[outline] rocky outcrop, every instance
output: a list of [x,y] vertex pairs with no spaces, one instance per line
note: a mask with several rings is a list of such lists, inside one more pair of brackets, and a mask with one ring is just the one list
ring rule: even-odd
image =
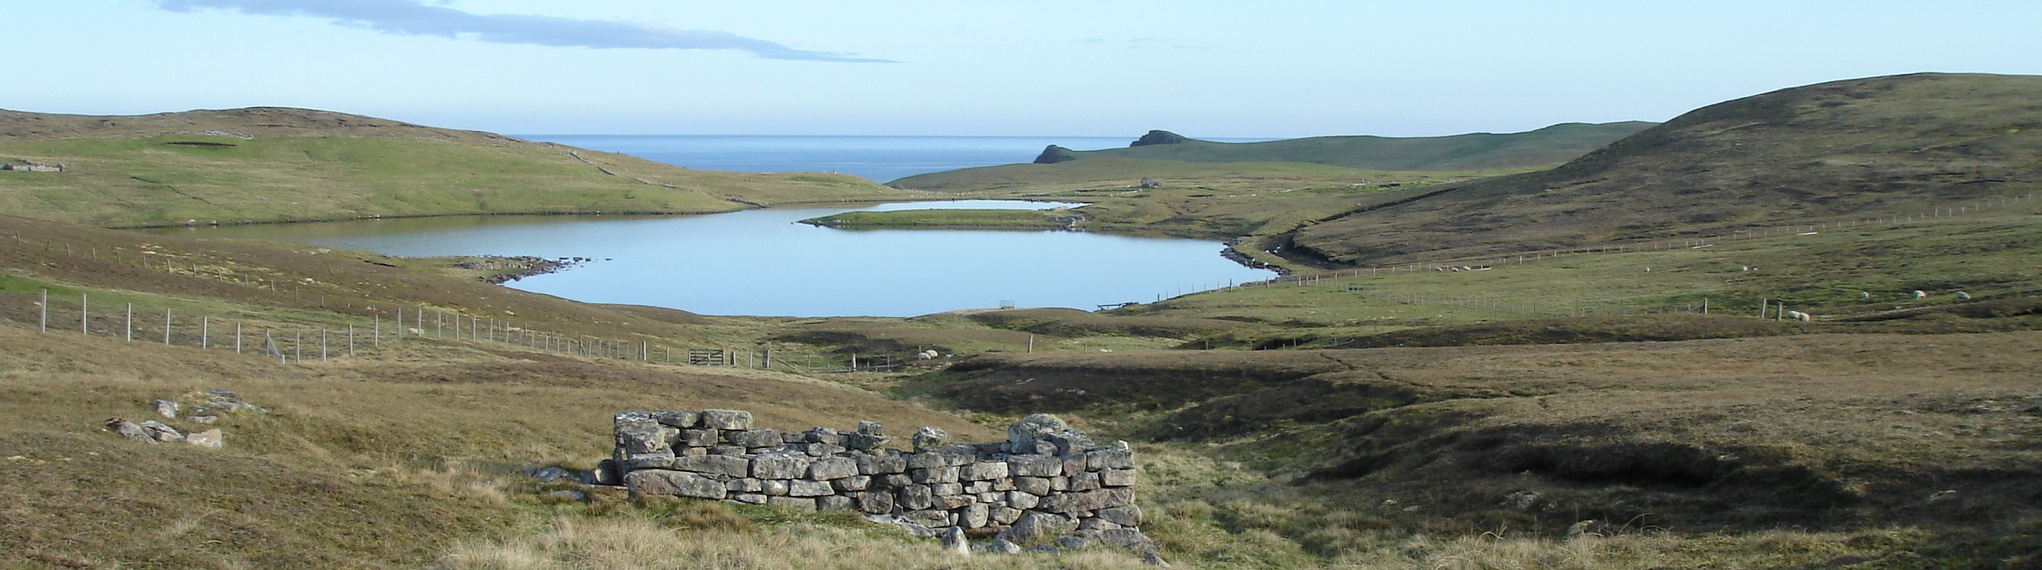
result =
[[1161,130],[1151,130],[1131,143],[1129,147],[1136,147],[1156,145],[1178,144],[1186,142],[1188,138],[1172,132]]

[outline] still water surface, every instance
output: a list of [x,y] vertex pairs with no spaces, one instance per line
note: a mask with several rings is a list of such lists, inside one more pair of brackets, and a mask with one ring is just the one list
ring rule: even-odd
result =
[[[598,261],[558,273],[529,277],[507,286],[588,302],[663,306],[712,315],[808,316],[912,316],[960,309],[996,307],[1007,301],[1022,307],[1069,307],[1091,310],[1101,304],[1140,301],[1273,276],[1272,272],[1243,267],[1221,257],[1222,243],[1197,240],[1123,237],[1079,232],[908,230],[848,231],[797,224],[798,220],[854,210],[940,208],[1013,208],[1017,202],[961,201],[821,209],[771,209],[696,216],[650,217],[588,216],[472,216],[158,230],[175,235],[292,241],[406,256],[486,255],[594,258]],[[1048,208],[1056,204],[1022,203],[1021,207]]]

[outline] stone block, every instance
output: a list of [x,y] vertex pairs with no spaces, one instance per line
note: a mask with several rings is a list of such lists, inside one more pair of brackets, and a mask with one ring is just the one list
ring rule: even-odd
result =
[[975,494],[975,502],[982,504],[994,505],[995,504],[1004,504],[1005,500],[1005,493],[993,492],[988,491]]
[[761,480],[762,493],[771,496],[787,496],[790,491],[789,480]]
[[678,443],[691,447],[710,447],[717,444],[718,431],[709,429],[688,429],[681,431]]
[[754,504],[765,504],[768,500],[768,496],[761,494],[752,493],[748,494],[741,494],[731,497],[731,499],[741,503]]
[[814,510],[817,503],[813,498],[803,497],[794,497],[772,496],[768,498],[767,505],[789,507],[804,510]]
[[623,472],[627,467],[615,460],[604,460],[599,463],[594,471],[591,483],[595,485],[613,486],[621,484]]
[[1088,467],[1089,462],[1083,454],[1071,454],[1073,455],[1063,456],[1060,459],[1062,463],[1061,474],[1067,476],[1075,476],[1089,472]]
[[693,473],[679,471],[652,469],[633,470],[624,477],[625,485],[633,494],[679,496],[712,499],[723,499],[726,495],[726,490],[723,484],[714,479]]
[[849,495],[856,500],[859,510],[872,514],[884,514],[889,513],[895,508],[896,502],[894,493],[886,491],[870,490]]
[[910,469],[923,469],[947,465],[945,456],[937,452],[929,451],[905,455],[905,468]]
[[931,487],[924,485],[908,485],[899,491],[900,504],[903,508],[911,510],[930,509],[934,504],[935,496]]
[[897,473],[878,476],[878,481],[884,486],[898,488],[913,485],[912,478],[904,473]]
[[723,432],[723,437],[728,443],[750,449],[763,448],[776,448],[785,445],[778,432],[770,429],[751,429],[749,430],[732,430]]
[[751,412],[739,410],[712,409],[702,411],[702,421],[704,426],[712,429],[725,430],[751,430],[752,418]]
[[1139,506],[1128,505],[1124,506],[1101,509],[1095,513],[1096,518],[1124,527],[1139,527],[1142,521],[1142,514]]
[[954,515],[949,510],[928,509],[924,510],[910,510],[903,515],[909,522],[932,528],[941,528],[953,526]]
[[1007,461],[1010,475],[1017,477],[1050,477],[1062,475],[1062,463],[1057,457],[1040,455],[1019,455],[1009,457]]
[[805,434],[798,432],[785,432],[781,434],[783,442],[787,444],[806,443]]
[[1057,446],[1056,454],[1061,455],[1069,455],[1098,447],[1090,438],[1081,433],[1073,431],[1052,435],[1044,439],[1048,442]]
[[815,427],[803,433],[805,442],[838,445],[842,443],[841,436],[837,430],[824,427]]
[[709,448],[703,447],[680,447],[675,450],[676,456],[700,456],[709,454]]
[[1051,492],[1050,479],[1043,477],[1016,477],[1011,480],[1015,490],[1021,492],[1039,496],[1047,495]]
[[955,483],[938,483],[930,485],[932,492],[939,496],[953,496],[963,494],[962,485]]
[[724,455],[735,456],[744,455],[748,453],[747,449],[741,446],[726,444],[718,444],[709,448],[708,453],[714,455]]
[[674,468],[683,471],[726,476],[731,477],[745,477],[750,474],[751,461],[745,457],[729,455],[703,455],[677,458],[674,463]]
[[669,410],[651,412],[650,417],[660,424],[680,429],[698,428],[701,416],[698,412]]
[[842,434],[841,445],[852,450],[867,451],[876,449],[890,440],[888,436],[860,433]]
[[774,453],[754,456],[751,462],[751,476],[763,479],[792,479],[804,476],[807,472],[812,459],[804,455]]
[[978,460],[980,455],[974,446],[964,445],[950,447],[941,451],[946,465],[954,467],[961,467]]
[[1001,461],[979,461],[964,466],[961,476],[968,480],[981,481],[1009,477],[1008,463]]
[[853,457],[858,466],[859,474],[866,475],[880,475],[905,473],[907,469],[907,456],[893,455],[858,454]]
[[922,427],[912,437],[912,444],[916,452],[932,451],[950,446],[950,435],[943,430],[932,427]]
[[818,510],[854,510],[856,507],[856,503],[851,497],[838,495],[829,495],[815,498]]
[[1118,469],[1130,469],[1135,468],[1131,450],[1126,449],[1110,448],[1102,448],[1085,452],[1089,470]]
[[1069,490],[1073,492],[1082,492],[1094,490],[1102,487],[1098,473],[1086,472],[1070,477],[1070,486]]
[[1011,525],[1023,515],[1024,510],[1010,507],[997,507],[992,509],[989,516],[992,522],[1003,525]]
[[1059,476],[1049,478],[1051,488],[1052,492],[1063,492],[1070,490],[1070,478]]
[[841,492],[847,493],[867,490],[870,486],[872,478],[869,476],[857,475],[839,479],[835,479],[831,481],[834,488]]
[[985,504],[973,503],[957,509],[957,526],[969,529],[980,528],[986,526],[990,519],[990,508]]
[[1058,433],[1070,430],[1068,423],[1056,416],[1037,412],[1008,427],[1008,442],[1015,443],[1041,440]]
[[992,490],[1001,492],[1010,491],[1015,489],[1015,484],[1012,478],[1001,478],[992,480]]
[[964,486],[964,492],[973,494],[989,492],[992,486],[990,482],[986,481],[973,481],[968,483],[962,483]]
[[1006,503],[1013,508],[1024,510],[1036,508],[1039,504],[1041,500],[1041,496],[1019,491],[1007,492]]
[[816,457],[825,457],[839,454],[847,451],[844,447],[839,445],[826,443],[804,443],[807,454]]
[[724,482],[725,487],[727,491],[734,494],[743,493],[763,493],[763,484],[759,479],[751,478],[735,478]]
[[1136,485],[1136,471],[1132,469],[1117,469],[1109,468],[1099,472],[1101,486],[1112,487],[1129,487]]
[[1044,499],[1038,507],[1043,510],[1061,513],[1074,513],[1101,510],[1132,505],[1134,500],[1134,492],[1132,488],[1113,488],[1079,492],[1073,492],[1050,496]]
[[958,481],[958,468],[954,467],[945,466],[913,470],[909,473],[915,483],[922,484],[951,483]]
[[642,454],[670,450],[679,433],[678,429],[662,425],[652,420],[649,416],[633,415],[629,412],[617,416],[614,434],[617,448],[625,454]]
[[968,495],[959,495],[941,496],[939,495],[937,503],[944,508],[952,510],[959,509],[976,503],[975,497]]
[[669,449],[652,453],[639,453],[626,455],[622,458],[621,463],[631,469],[666,469],[674,467],[676,458]]
[[789,481],[789,496],[798,497],[815,497],[835,494],[834,490],[828,483],[798,479]]

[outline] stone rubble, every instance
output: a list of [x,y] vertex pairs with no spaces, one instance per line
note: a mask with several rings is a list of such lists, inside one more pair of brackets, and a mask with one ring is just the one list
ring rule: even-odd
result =
[[[925,426],[913,434],[911,452],[879,447],[890,440],[879,422],[861,422],[853,432],[820,427],[801,432],[784,432],[753,426],[751,413],[739,410],[627,411],[614,415],[614,456],[578,478],[589,484],[622,484],[633,496],[664,495],[821,510],[857,510],[869,520],[900,525],[917,537],[944,537],[945,548],[957,552],[1014,552],[1030,547],[1069,550],[1104,545],[1151,553],[1161,546],[1138,531],[1143,518],[1135,496],[1137,477],[1132,452],[1123,441],[1101,446],[1053,415],[1034,414],[1009,428],[1007,442],[954,444],[943,430]],[[961,546],[966,535],[993,538],[987,545]]]
[[[185,396],[187,400],[196,400],[204,403],[188,406],[178,400],[168,399],[156,399],[151,404],[153,411],[166,420],[178,420],[198,424],[214,424],[222,414],[268,412],[264,408],[242,401],[235,392],[216,388]],[[160,421],[150,420],[136,422],[116,417],[104,421],[105,429],[130,440],[147,443],[182,442],[210,449],[224,448],[224,433],[218,429],[186,433]]]

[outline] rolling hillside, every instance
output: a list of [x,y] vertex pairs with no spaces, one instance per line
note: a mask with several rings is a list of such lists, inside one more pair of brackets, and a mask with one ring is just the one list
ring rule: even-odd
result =
[[1561,248],[1612,241],[1706,235],[1765,225],[1847,220],[1918,211],[1925,214],[1968,202],[2027,195],[2042,187],[2042,77],[1953,74],[1917,74],[1840,81],[1777,91],[1705,107],[1629,137],[1553,170],[1447,185],[1419,199],[1389,207],[1358,209],[1291,232],[1287,245],[1290,253],[1338,265]]
[[0,162],[17,168],[0,172],[0,212],[54,220],[118,227],[466,214],[622,212],[649,213],[699,213],[728,211],[777,203],[902,197],[904,193],[849,176],[815,173],[756,174],[690,170],[628,156],[533,142],[489,133],[433,128],[362,116],[302,109],[253,108],[113,117],[58,115],[0,111]]
[[1127,148],[1079,151],[1051,147],[1035,161],[1039,163],[1116,158],[1167,160],[1190,162],[1303,162],[1376,170],[1433,171],[1488,170],[1555,164],[1576,158],[1611,142],[1653,126],[1650,122],[1632,121],[1596,124],[1566,123],[1520,133],[1476,133],[1435,137],[1331,136],[1244,143],[1227,143],[1185,138],[1165,131],[1152,131]]

